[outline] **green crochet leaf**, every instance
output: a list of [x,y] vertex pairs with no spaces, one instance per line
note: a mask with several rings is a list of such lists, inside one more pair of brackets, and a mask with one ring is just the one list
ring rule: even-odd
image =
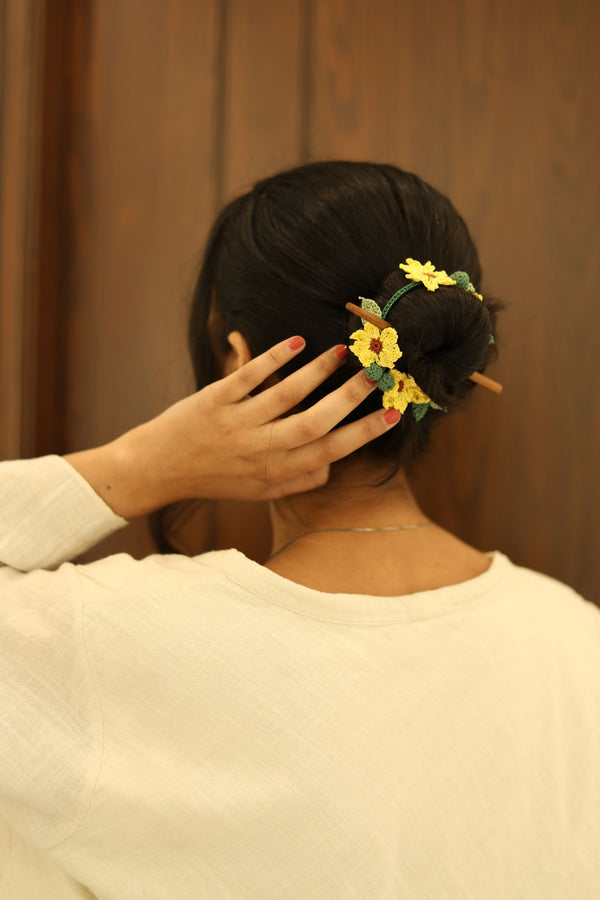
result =
[[495,340],[493,335],[490,335],[490,337],[489,344],[491,345],[495,344]]
[[414,417],[417,422],[421,420],[427,412],[431,404],[429,402],[422,404],[412,404],[413,408],[413,413]]
[[380,378],[376,381],[378,386],[381,391],[387,391],[391,390],[395,386],[395,382],[393,377],[389,371],[384,371]]
[[[361,308],[372,314],[377,316],[380,318],[382,317],[382,313],[381,309],[377,303],[371,299],[367,298],[359,297],[361,301]],[[366,320],[362,319],[363,326],[366,324]]]
[[436,404],[435,402],[431,401],[430,404],[432,408],[437,410],[446,412],[446,410],[442,407]]

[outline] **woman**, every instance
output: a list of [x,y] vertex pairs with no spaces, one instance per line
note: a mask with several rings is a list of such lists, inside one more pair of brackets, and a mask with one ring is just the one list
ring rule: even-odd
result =
[[[465,224],[447,199],[417,177],[391,166],[333,162],[312,164],[269,178],[227,206],[213,227],[194,298],[189,336],[200,391],[105,447],[59,457],[1,463],[3,624],[0,813],[7,826],[4,884],[24,897],[257,898],[596,898],[600,889],[600,618],[596,607],[559,582],[467,545],[422,515],[408,485],[406,470],[425,448],[432,426],[464,401],[494,353],[498,303],[481,296],[479,259]],[[234,550],[133,559],[122,554],[87,565],[60,564],[135,517],[189,498],[269,500],[273,532],[272,553],[262,566]],[[348,300],[381,323],[378,327],[345,307]]]

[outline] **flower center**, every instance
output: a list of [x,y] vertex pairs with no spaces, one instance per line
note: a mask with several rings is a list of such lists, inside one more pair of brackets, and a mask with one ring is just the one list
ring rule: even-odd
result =
[[398,392],[401,392],[403,390],[404,386],[404,381],[400,380],[399,380],[397,384],[397,388]]
[[370,350],[377,354],[381,353],[383,346],[382,342],[378,339],[372,338],[370,342]]

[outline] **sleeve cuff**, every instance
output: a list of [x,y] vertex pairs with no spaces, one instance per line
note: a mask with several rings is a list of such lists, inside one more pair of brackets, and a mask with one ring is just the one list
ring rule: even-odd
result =
[[0,563],[22,571],[45,568],[53,568],[85,551],[113,532],[127,525],[128,521],[115,514],[78,472],[60,456],[51,455],[34,459],[0,462]]

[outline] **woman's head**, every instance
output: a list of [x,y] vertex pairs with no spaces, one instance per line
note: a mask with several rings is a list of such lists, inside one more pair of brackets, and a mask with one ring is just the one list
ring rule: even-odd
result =
[[[284,377],[336,343],[349,343],[349,334],[362,327],[360,319],[344,309],[347,302],[358,302],[358,296],[373,298],[382,306],[407,280],[398,265],[411,257],[449,272],[466,270],[478,292],[482,278],[478,255],[465,224],[447,198],[413,174],[389,165],[333,161],[307,164],[258,182],[252,191],[233,200],[220,214],[212,229],[194,296],[190,324],[190,346],[198,388],[222,376],[222,361],[228,349],[227,335],[236,330],[242,333],[254,357],[291,334],[302,334],[308,346],[279,375]],[[386,318],[398,333],[398,345],[403,353],[401,366],[434,402],[450,411],[475,387],[467,378],[473,371],[482,371],[497,351],[489,336],[496,333],[496,313],[503,305],[484,296],[483,303],[472,294],[456,286],[439,287],[434,293],[419,285],[395,303]],[[390,477],[411,462],[426,448],[433,423],[447,414],[430,409],[423,419],[415,421],[409,406],[398,425],[342,462],[360,460]],[[299,406],[305,409],[360,370],[362,364],[350,353],[343,367]],[[382,394],[377,389],[341,425],[381,407]]]

